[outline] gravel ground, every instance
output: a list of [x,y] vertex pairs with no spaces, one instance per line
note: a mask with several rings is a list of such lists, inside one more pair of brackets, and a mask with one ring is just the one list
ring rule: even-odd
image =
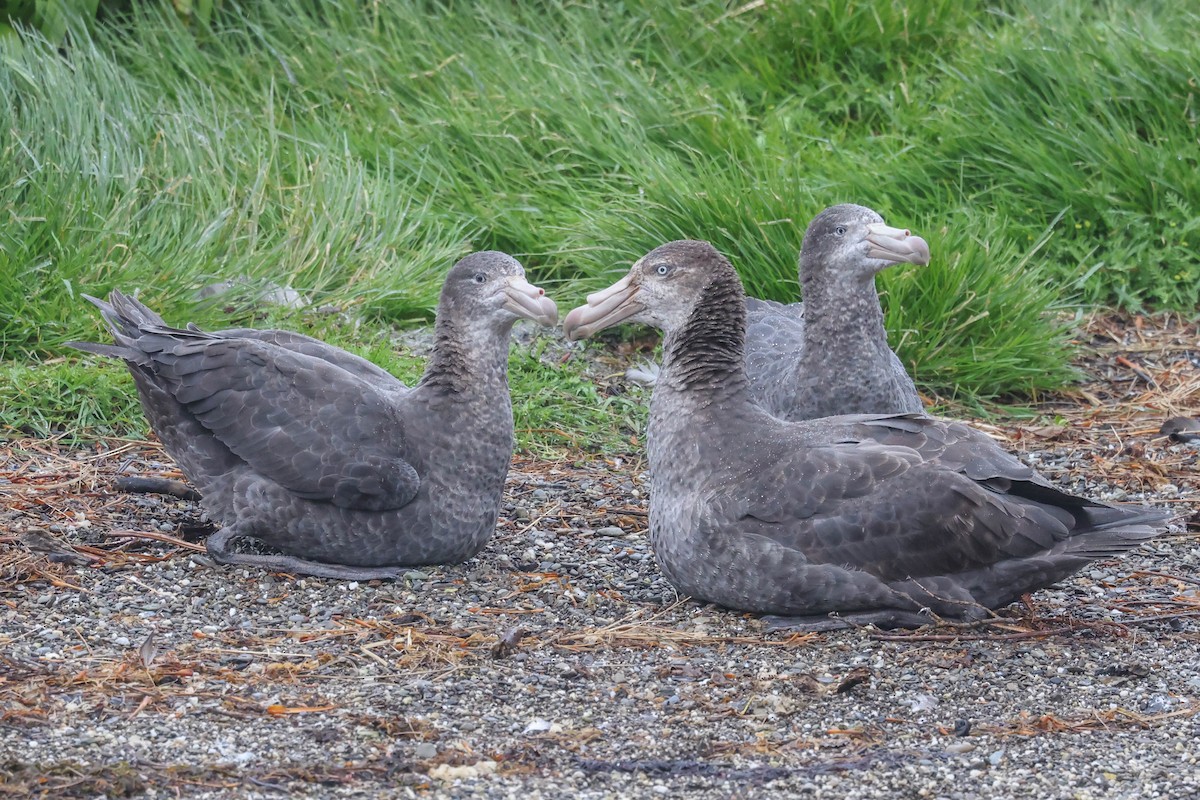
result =
[[805,635],[766,632],[758,619],[678,598],[654,565],[646,533],[646,477],[640,456],[515,459],[496,537],[483,554],[462,565],[411,570],[402,581],[351,583],[213,566],[201,550],[208,527],[192,499],[115,492],[117,476],[177,476],[152,443],[106,441],[84,450],[38,440],[9,440],[0,457],[0,793],[62,797],[409,797],[755,797],[770,793],[817,797],[1188,798],[1200,795],[1200,471],[1200,448],[1153,437],[1164,416],[1196,412],[1200,343],[1194,323],[1095,319],[1091,347],[1079,361],[1092,379],[1068,396],[1049,398],[1037,424],[983,426],[1056,481],[1091,496],[1169,506],[1182,514],[1169,535],[1119,561],[1104,562],[1001,613],[986,625]]

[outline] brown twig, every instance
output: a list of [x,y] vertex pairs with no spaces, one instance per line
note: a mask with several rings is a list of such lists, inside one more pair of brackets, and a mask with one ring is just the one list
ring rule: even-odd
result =
[[103,532],[104,536],[119,538],[152,540],[165,543],[196,552],[206,552],[206,547],[164,534],[152,532],[125,530],[115,530]]
[[1118,355],[1115,359],[1115,362],[1131,370],[1136,375],[1152,387],[1157,389],[1159,385],[1154,378],[1147,373],[1139,366],[1123,356]]
[[1076,632],[1090,629],[1071,626],[1066,626],[1038,631],[1028,631],[1006,634],[914,634],[904,635],[882,634],[870,634],[872,640],[901,642],[924,641],[1011,641],[1046,637]]
[[1200,617],[1200,610],[1188,611],[1170,612],[1162,614],[1150,615],[1123,620],[1122,624],[1126,625],[1147,622],[1161,621],[1175,618],[1190,617]]
[[1188,584],[1200,586],[1200,579],[1191,578],[1172,574],[1148,570],[1138,570],[1130,574],[1134,577],[1146,576],[1159,577]]

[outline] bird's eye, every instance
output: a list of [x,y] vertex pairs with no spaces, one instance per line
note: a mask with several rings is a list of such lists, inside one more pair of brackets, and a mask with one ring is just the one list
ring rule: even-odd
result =
[[665,276],[669,271],[669,267],[665,264],[659,264],[656,269],[657,274],[660,276]]
[[847,230],[844,226],[837,226],[834,230],[835,236],[841,237],[846,234]]
[[478,284],[483,284],[486,280],[486,276],[482,273],[476,273],[473,278],[474,282]]

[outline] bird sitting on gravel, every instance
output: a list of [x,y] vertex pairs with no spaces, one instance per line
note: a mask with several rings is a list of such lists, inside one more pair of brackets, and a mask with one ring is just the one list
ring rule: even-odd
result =
[[[438,304],[434,346],[422,379],[412,389],[366,360],[307,336],[276,330],[236,329],[207,333],[193,326],[176,330],[135,299],[113,290],[107,302],[88,297],[100,310],[117,344],[73,343],[79,349],[125,360],[134,378],[145,414],[167,451],[202,494],[204,508],[222,527],[206,541],[209,554],[218,562],[353,580],[396,577],[405,566],[459,562],[476,554],[492,536],[513,447],[514,427],[507,377],[510,330],[519,317],[554,326],[558,308],[541,290],[526,281],[520,263],[500,252],[477,252],[459,261],[447,275]],[[250,554],[231,550],[232,541],[244,537],[258,539],[283,555]]]
[[[889,345],[874,277],[882,270],[899,263],[926,265],[931,257],[926,241],[907,230],[888,226],[876,211],[859,205],[845,204],[826,208],[812,220],[805,233],[798,265],[803,302],[788,304],[746,297],[746,368],[751,394],[769,413],[782,419],[799,420],[854,413],[920,413],[924,408],[912,380]],[[629,379],[652,386],[656,379],[656,368],[649,365],[627,371]]]
[[745,305],[742,286],[731,264],[707,242],[679,241],[660,246],[637,261],[625,277],[568,314],[563,325],[569,338],[582,338],[623,321],[648,323],[665,331],[662,372],[653,392],[648,431],[651,543],[662,572],[684,594],[735,609],[787,617],[783,624],[801,630],[823,630],[851,625],[918,626],[937,616],[968,621],[1069,575],[1094,559],[1114,556],[1154,537],[1170,515],[1154,509],[1114,507],[1063,493],[982,434],[966,426],[911,414],[840,416],[800,422],[781,421],[754,403],[744,364]]

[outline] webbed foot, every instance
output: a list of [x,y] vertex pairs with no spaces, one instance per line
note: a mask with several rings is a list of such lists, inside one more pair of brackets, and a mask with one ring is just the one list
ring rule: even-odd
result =
[[916,628],[931,624],[936,620],[924,613],[892,609],[882,609],[874,611],[863,611],[842,613],[834,612],[827,615],[790,616],[767,615],[762,617],[769,631],[817,632],[852,629],[872,625],[878,628]]
[[182,499],[196,501],[201,499],[200,493],[182,481],[152,476],[118,476],[113,483],[114,488],[119,491],[134,493],[150,493],[171,495]]
[[658,379],[661,370],[660,366],[656,363],[648,361],[643,361],[639,365],[628,368],[625,373],[626,380],[645,386],[654,386]]
[[285,555],[239,553],[229,548],[230,541],[245,535],[233,527],[225,527],[208,537],[206,544],[208,555],[216,562],[225,565],[252,566],[271,571],[293,573],[344,580],[366,581],[377,579],[395,579],[400,577],[406,568],[400,567],[371,567],[347,565],[316,561]]

